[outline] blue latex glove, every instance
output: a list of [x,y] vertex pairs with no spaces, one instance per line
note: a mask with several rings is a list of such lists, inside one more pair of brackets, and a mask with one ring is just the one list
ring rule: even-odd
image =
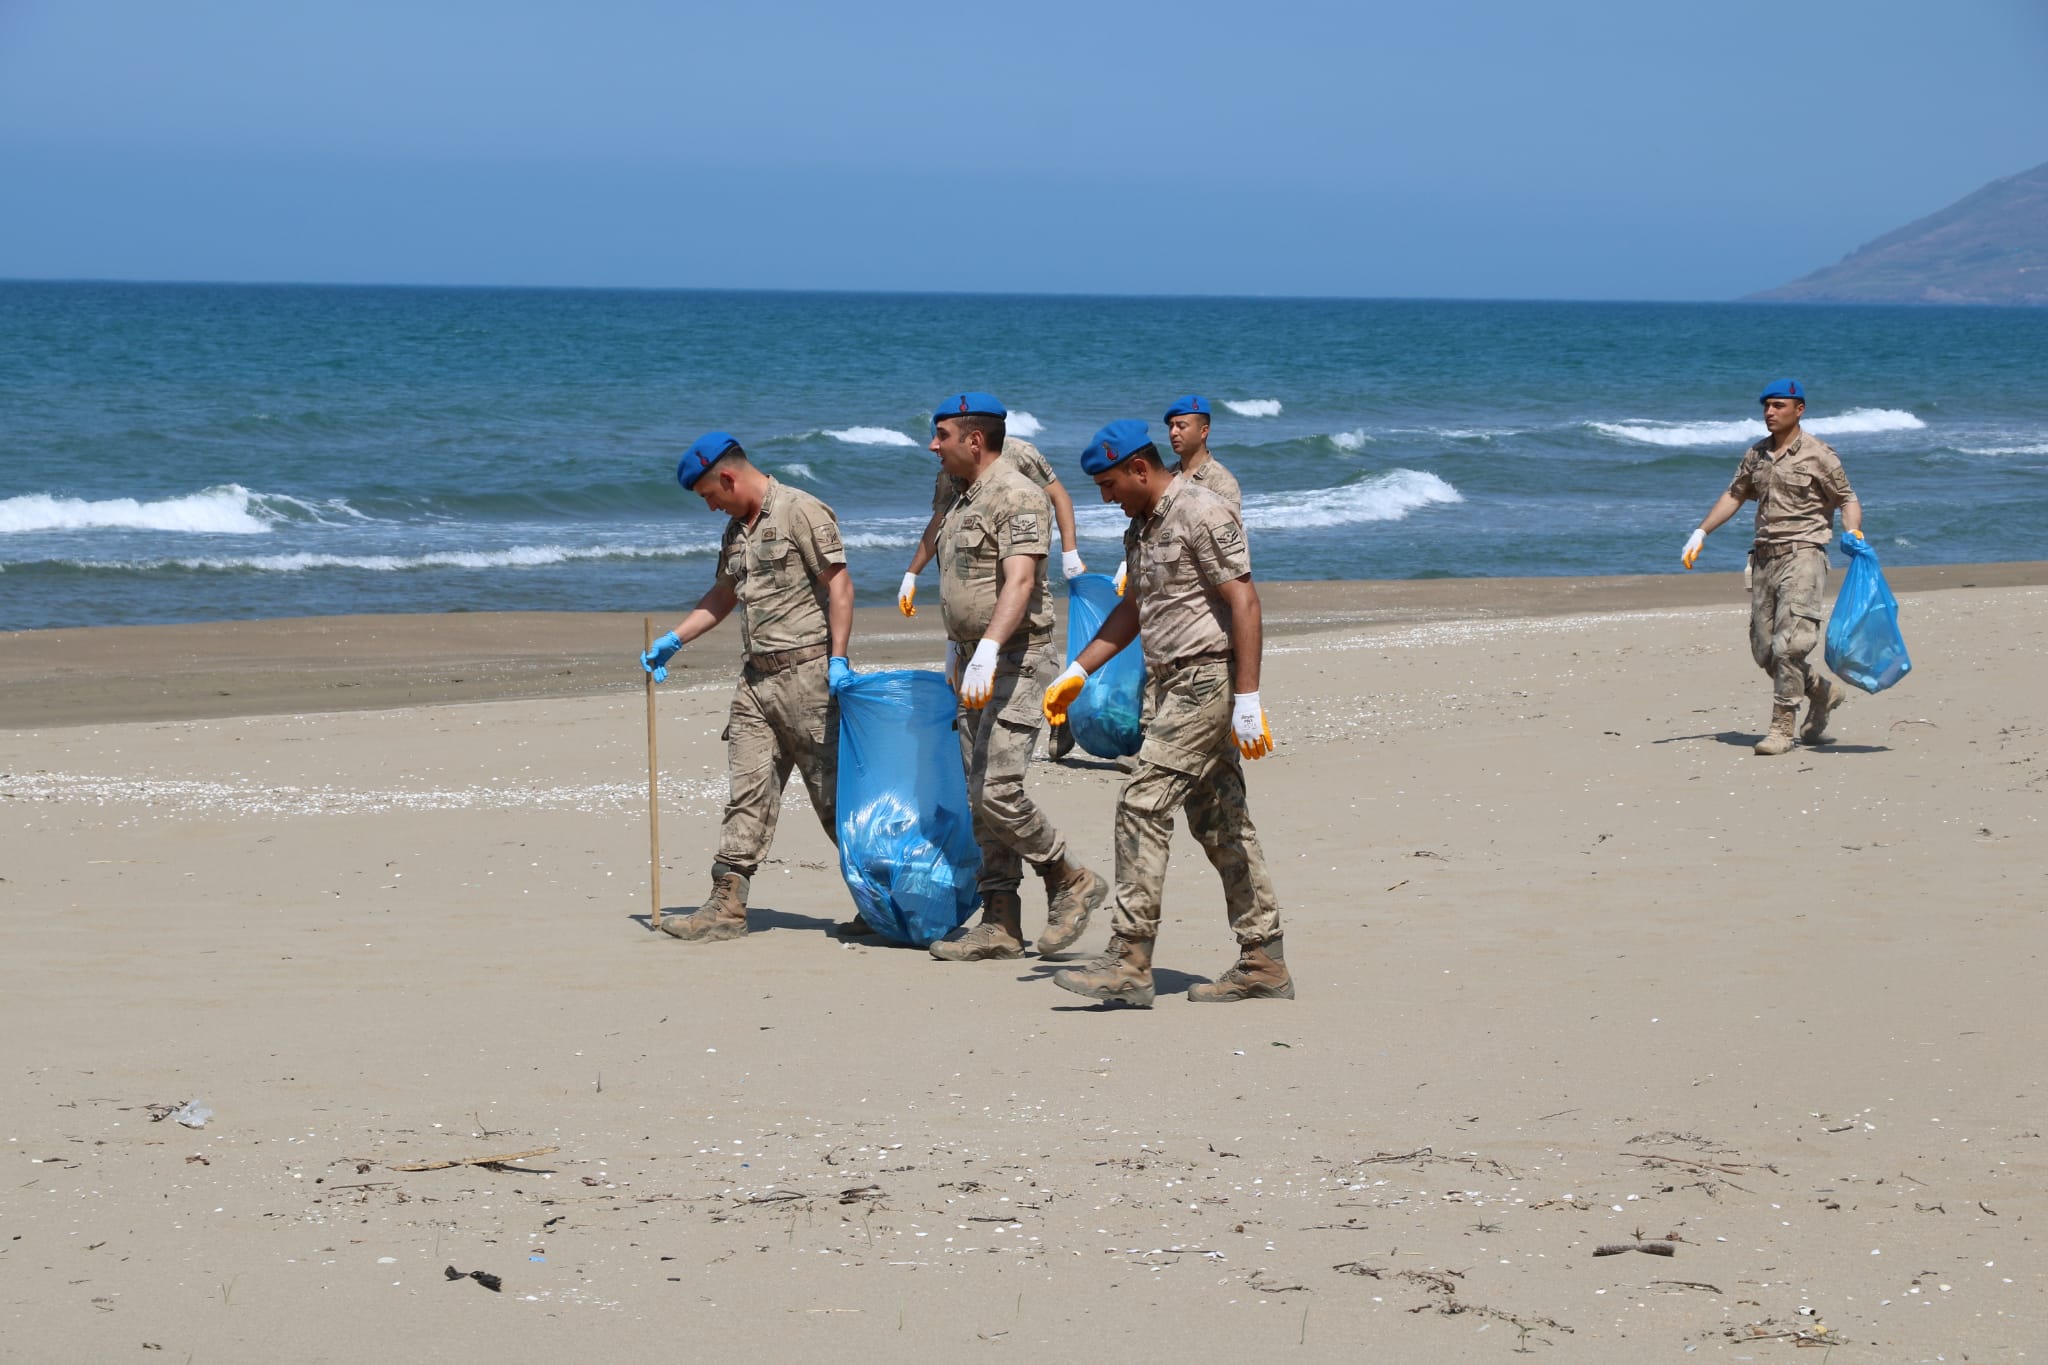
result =
[[854,679],[855,675],[847,659],[841,656],[832,656],[828,662],[828,688],[831,693],[836,694]]
[[1867,554],[1874,555],[1874,551],[1860,532],[1844,532],[1839,543],[1846,557],[1853,559]]
[[656,639],[651,647],[640,656],[640,662],[656,683],[664,682],[669,674],[666,665],[682,647],[682,643],[675,633],[671,631]]

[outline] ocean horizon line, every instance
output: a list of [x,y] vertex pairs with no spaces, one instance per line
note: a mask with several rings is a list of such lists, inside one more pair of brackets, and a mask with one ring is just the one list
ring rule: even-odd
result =
[[0,286],[118,286],[135,288],[359,291],[615,295],[688,295],[730,298],[972,298],[1005,301],[1048,300],[1195,303],[1381,303],[1461,306],[1722,307],[1765,310],[1938,311],[2004,311],[1995,305],[1924,303],[1830,303],[1760,300],[1745,296],[1722,298],[1557,297],[1548,296],[1250,293],[1185,293],[1042,290],[897,289],[837,287],[667,285],[392,281],[165,279],[117,276],[0,276]]

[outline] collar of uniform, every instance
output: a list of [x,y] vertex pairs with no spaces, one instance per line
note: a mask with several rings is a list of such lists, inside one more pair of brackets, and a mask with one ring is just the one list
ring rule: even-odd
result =
[[1788,459],[1799,452],[1805,441],[1806,435],[1802,429],[1784,449],[1774,450],[1772,446],[1772,439],[1768,434],[1759,444],[1757,448],[1762,458],[1773,461]]
[[1176,471],[1166,491],[1161,496],[1152,511],[1144,520],[1144,528],[1149,529],[1161,523],[1184,488],[1184,476]]
[[751,522],[737,517],[731,519],[742,535],[748,535],[768,517],[773,509],[782,486],[771,474],[765,477],[765,486],[759,511]]
[[967,483],[958,496],[958,502],[970,503],[978,499],[991,480],[991,476],[996,472],[996,464],[992,464]]

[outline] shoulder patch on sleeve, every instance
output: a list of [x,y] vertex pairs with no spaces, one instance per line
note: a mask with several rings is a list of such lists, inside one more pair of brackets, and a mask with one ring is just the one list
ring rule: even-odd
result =
[[1227,550],[1235,548],[1243,542],[1242,530],[1234,519],[1214,528],[1212,535],[1215,543],[1221,549]]
[[1022,537],[1038,535],[1038,516],[1034,513],[1017,513],[1010,519],[1014,534]]

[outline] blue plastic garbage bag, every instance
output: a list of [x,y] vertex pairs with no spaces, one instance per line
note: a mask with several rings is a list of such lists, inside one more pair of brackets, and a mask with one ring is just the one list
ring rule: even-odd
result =
[[1840,544],[1850,560],[1825,635],[1825,659],[1831,671],[1866,692],[1875,693],[1894,685],[1909,672],[1912,666],[1897,622],[1898,605],[1882,574],[1877,553],[1861,537],[1845,535]]
[[856,675],[839,689],[840,731],[836,804],[841,870],[860,913],[878,933],[899,942],[925,946],[962,924],[978,905],[976,881],[981,859],[973,834],[965,777],[954,721],[957,706],[953,691],[937,672],[900,670]]
[[[1142,741],[1142,701],[1146,674],[1141,642],[1136,638],[1090,676],[1068,712],[1068,725],[1076,743],[1087,752],[1101,758],[1116,758],[1137,753]],[[1116,594],[1113,577],[1098,573],[1085,573],[1068,580],[1069,596],[1067,661],[1071,664],[1122,599]]]

